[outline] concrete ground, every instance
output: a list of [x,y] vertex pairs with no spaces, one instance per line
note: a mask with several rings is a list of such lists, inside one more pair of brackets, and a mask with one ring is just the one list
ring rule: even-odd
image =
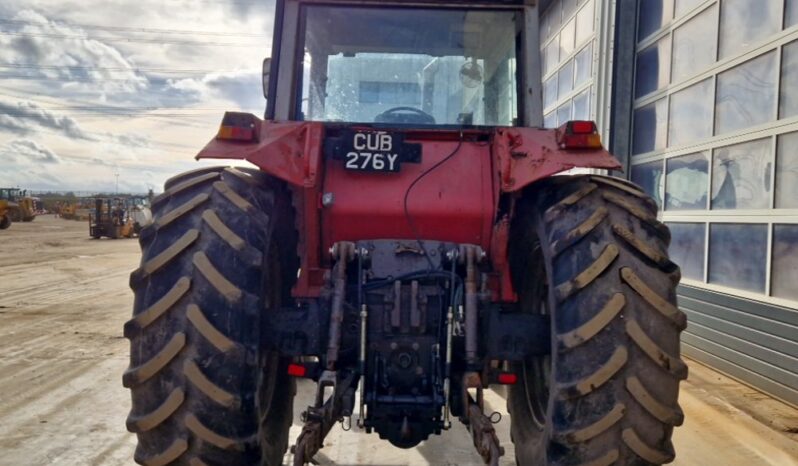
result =
[[[121,376],[128,364],[128,342],[121,336],[122,326],[131,314],[132,295],[127,286],[129,272],[138,265],[137,240],[89,240],[87,224],[45,216],[0,232],[0,465],[131,465],[136,437],[125,430],[125,421],[129,408],[129,394],[121,385]],[[682,384],[680,402],[686,416],[685,424],[675,431],[676,466],[709,466],[798,465],[798,411],[725,377],[690,360],[690,378]],[[335,427],[317,458],[322,465],[478,465],[482,463],[473,450],[466,430],[459,425],[441,437],[434,438],[409,451],[397,449],[375,437]],[[507,452],[502,464],[513,465],[507,417],[497,427]],[[503,412],[505,403],[502,395],[490,392],[486,400],[492,409]],[[300,403],[307,404],[309,384],[302,385]],[[299,424],[294,423],[292,438],[299,434]]]

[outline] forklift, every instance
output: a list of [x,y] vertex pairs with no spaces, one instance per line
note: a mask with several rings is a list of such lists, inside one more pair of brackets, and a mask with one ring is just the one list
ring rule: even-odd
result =
[[133,234],[133,227],[123,203],[121,199],[101,198],[96,198],[93,211],[89,215],[90,236],[95,239],[106,237],[113,239],[124,238],[130,238]]

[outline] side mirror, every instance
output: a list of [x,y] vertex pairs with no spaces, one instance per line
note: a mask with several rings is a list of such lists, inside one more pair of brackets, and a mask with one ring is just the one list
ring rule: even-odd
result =
[[263,92],[264,98],[268,99],[269,87],[269,82],[271,69],[271,65],[272,59],[269,57],[263,60],[262,75],[262,80]]

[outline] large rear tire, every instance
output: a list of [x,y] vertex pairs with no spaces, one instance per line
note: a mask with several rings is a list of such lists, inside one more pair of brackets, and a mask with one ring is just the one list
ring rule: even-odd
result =
[[523,309],[551,315],[552,345],[550,356],[535,358],[518,365],[519,383],[509,389],[508,405],[517,463],[521,466],[554,465],[659,465],[673,461],[672,428],[681,424],[684,417],[677,403],[679,381],[687,377],[687,367],[679,355],[679,334],[686,326],[686,317],[676,306],[675,288],[681,275],[677,266],[668,259],[667,248],[671,237],[666,227],[656,220],[656,204],[636,186],[623,180],[597,176],[557,176],[536,185],[522,197],[510,241],[513,273]]
[[134,460],[143,465],[282,465],[293,415],[294,382],[286,375],[285,362],[264,349],[266,335],[261,333],[264,316],[287,298],[296,265],[293,225],[290,197],[281,185],[258,172],[216,168],[186,175],[167,186],[166,192],[153,200],[154,223],[141,230],[140,242],[143,250],[142,266],[131,274],[131,286],[135,293],[134,317],[125,324],[124,334],[131,342],[131,363],[122,380],[131,390],[133,404],[126,426],[139,437]]

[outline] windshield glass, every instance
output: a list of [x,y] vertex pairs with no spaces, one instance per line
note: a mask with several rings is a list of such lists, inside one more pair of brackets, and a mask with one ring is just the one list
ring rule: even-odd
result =
[[458,125],[512,126],[517,124],[516,40],[520,29],[520,15],[512,11],[480,11],[402,8],[362,8],[323,6],[308,6],[305,10],[305,29],[301,100],[296,104],[300,120],[426,125]]

